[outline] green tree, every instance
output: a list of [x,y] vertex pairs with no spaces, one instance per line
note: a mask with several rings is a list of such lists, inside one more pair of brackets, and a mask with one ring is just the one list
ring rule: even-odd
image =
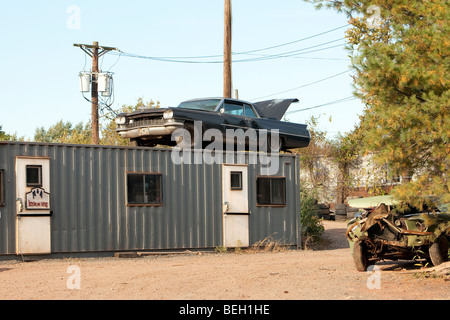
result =
[[[75,125],[68,121],[59,120],[56,124],[51,126],[47,130],[43,127],[39,127],[35,130],[34,141],[38,142],[55,143],[88,144],[91,144],[92,138],[90,121],[86,123],[81,122]],[[101,132],[100,143],[102,145],[114,145],[125,146],[129,145],[129,139],[122,139],[116,131],[117,127],[115,120],[115,114],[111,112],[112,113],[107,113],[102,116],[99,123]],[[160,104],[158,100],[156,103],[151,100],[145,103],[140,97],[135,105],[125,105],[117,112],[131,112],[139,109],[154,108],[159,108]],[[0,139],[2,136],[0,130]]]
[[12,136],[8,134],[2,130],[2,126],[0,124],[0,141],[10,141],[12,137]]
[[18,137],[17,133],[11,134],[6,133],[2,128],[2,125],[0,125],[0,141],[24,141],[25,139],[25,137]]
[[34,141],[40,142],[53,143],[64,143],[85,144],[89,144],[91,140],[91,127],[90,123],[84,124],[81,122],[75,126],[69,121],[65,122],[61,120],[54,125],[50,126],[47,131],[44,127],[40,127],[35,130]]
[[420,196],[431,194],[441,197],[443,201],[450,202],[450,193],[448,177],[450,170],[450,138],[449,42],[450,26],[448,22],[450,15],[450,2],[440,0],[409,1],[401,0],[351,0],[336,1],[314,0],[318,7],[325,6],[347,14],[352,27],[347,31],[348,47],[352,60],[352,66],[355,72],[354,81],[355,93],[366,106],[361,121],[361,129],[364,133],[362,143],[367,151],[373,151],[377,161],[381,164],[388,163],[393,172],[409,178],[415,173],[418,178],[395,189],[394,193],[397,197],[420,204]]
[[321,189],[326,188],[325,181],[329,179],[327,169],[323,164],[323,160],[329,156],[330,148],[330,142],[327,137],[325,131],[321,130],[318,126],[319,117],[312,116],[306,123],[311,136],[311,140],[309,146],[305,148],[296,149],[296,153],[300,155],[301,168],[307,173],[311,186],[319,196],[326,191]]
[[307,249],[308,244],[318,242],[321,238],[324,232],[324,228],[322,219],[318,217],[316,210],[317,208],[317,203],[316,196],[313,191],[302,189],[300,193],[300,202],[301,206],[300,210],[301,230],[302,243],[305,249]]
[[349,191],[353,184],[353,180],[349,170],[355,165],[358,164],[361,154],[361,132],[360,127],[356,127],[352,132],[341,134],[340,132],[337,137],[329,142],[330,144],[329,158],[337,165],[338,169],[336,200],[336,203],[342,204],[348,195]]

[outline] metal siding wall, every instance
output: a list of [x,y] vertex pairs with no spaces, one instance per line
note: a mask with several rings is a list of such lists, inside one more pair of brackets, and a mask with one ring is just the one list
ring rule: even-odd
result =
[[5,201],[6,205],[0,208],[1,215],[0,222],[0,254],[10,254],[15,253],[15,180],[15,163],[10,159],[14,157],[8,145],[0,144],[0,169],[4,169]]
[[281,155],[279,159],[279,169],[276,175],[286,177],[286,207],[258,207],[256,204],[256,177],[260,175],[261,169],[261,165],[250,165],[249,176],[249,206],[251,211],[249,224],[250,232],[250,244],[269,238],[277,241],[282,244],[293,245],[297,245],[297,224],[299,224],[299,217],[300,211],[297,205],[299,194],[297,190],[296,176],[299,175],[296,164],[298,158],[294,156]]
[[[222,245],[222,165],[186,164],[177,165],[172,162],[170,149],[154,149],[86,146],[78,145],[26,143],[12,142],[0,145],[0,169],[5,169],[7,207],[0,207],[2,214],[0,221],[0,254],[15,254],[15,157],[19,155],[26,156],[50,156],[52,223],[52,253],[105,251],[196,248],[212,248]],[[299,207],[297,191],[298,158],[290,155],[281,155],[279,175],[286,176],[286,207],[256,207],[256,178],[261,169],[260,164],[249,164],[250,244],[271,236],[294,245],[297,241]],[[126,207],[126,172],[160,172],[163,176],[163,207]]]

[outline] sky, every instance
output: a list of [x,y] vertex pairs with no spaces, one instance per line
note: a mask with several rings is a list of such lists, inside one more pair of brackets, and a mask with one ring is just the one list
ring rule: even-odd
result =
[[[135,105],[138,99],[158,101],[162,107],[176,107],[181,101],[195,98],[223,96],[223,67],[222,63],[224,28],[224,0],[146,0],[120,1],[108,0],[10,1],[0,0],[1,55],[0,100],[0,124],[5,132],[32,140],[37,127],[49,128],[60,120],[74,123],[89,122],[91,115],[91,106],[79,91],[79,71],[91,69],[91,58],[72,44],[91,44],[96,40],[101,45],[120,49],[100,57],[99,65],[102,70],[112,72],[114,81],[114,100],[111,108],[118,109],[124,105]],[[316,10],[313,4],[298,0],[232,0],[233,27],[232,44],[233,58],[232,72],[233,92],[237,88],[240,99],[255,102],[269,99],[298,98],[299,102],[291,105],[285,117],[291,122],[304,123],[314,116],[319,118],[319,128],[327,133],[329,137],[352,130],[363,111],[363,104],[356,99],[325,105],[353,95],[349,54],[345,49],[345,30],[349,27],[345,15],[327,9]],[[169,61],[131,57],[130,54],[148,57],[173,57]]]

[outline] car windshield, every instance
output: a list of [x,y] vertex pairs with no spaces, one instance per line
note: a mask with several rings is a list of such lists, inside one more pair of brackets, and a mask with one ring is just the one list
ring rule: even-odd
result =
[[207,100],[202,100],[186,101],[179,104],[177,108],[195,109],[209,111],[214,111],[219,103],[220,103],[221,99],[205,99]]

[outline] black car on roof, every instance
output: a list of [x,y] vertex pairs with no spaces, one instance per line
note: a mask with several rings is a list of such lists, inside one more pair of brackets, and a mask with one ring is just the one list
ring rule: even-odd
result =
[[[184,143],[190,146],[194,146],[194,135],[202,137],[205,132],[210,129],[219,130],[223,135],[223,141],[227,143],[227,133],[241,129],[245,132],[256,134],[257,139],[265,138],[269,146],[272,144],[277,145],[279,150],[284,150],[309,146],[310,134],[305,124],[299,124],[284,121],[280,121],[289,106],[294,102],[298,102],[298,99],[281,99],[252,103],[240,100],[227,98],[205,98],[185,101],[180,103],[176,108],[166,108],[144,109],[128,113],[119,114],[116,119],[117,131],[121,137],[130,139],[133,146],[153,146],[157,144],[170,145],[175,145],[184,139]],[[174,134],[179,129],[183,129],[192,139],[186,143],[186,137],[180,136],[174,138]],[[207,142],[202,139],[201,147],[204,147]],[[252,140],[250,133],[246,140]],[[273,143],[274,136],[278,141]],[[236,143],[233,137],[232,143]]]

